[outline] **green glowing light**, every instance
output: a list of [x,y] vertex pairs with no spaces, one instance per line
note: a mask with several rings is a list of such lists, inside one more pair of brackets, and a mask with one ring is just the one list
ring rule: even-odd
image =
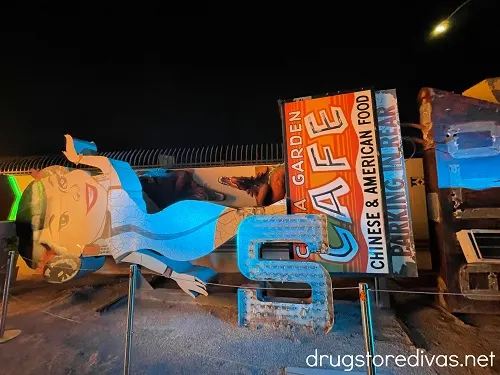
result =
[[22,194],[17,183],[17,181],[14,176],[9,175],[8,177],[8,181],[14,195],[14,201],[11,207],[11,209],[9,215],[8,220],[15,220],[19,207],[20,200]]

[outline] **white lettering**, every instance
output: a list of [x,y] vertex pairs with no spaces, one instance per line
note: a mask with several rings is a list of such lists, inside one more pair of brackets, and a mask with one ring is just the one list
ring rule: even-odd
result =
[[303,211],[306,211],[306,207],[305,202],[306,204],[306,199],[304,198],[300,200],[293,203],[295,207],[296,207]]
[[324,158],[321,158],[317,142],[313,144],[306,147],[306,148],[312,170],[316,172],[329,171],[350,170],[350,166],[348,162],[346,157],[334,158],[332,150],[330,146],[323,146],[323,152],[325,156]]
[[310,138],[312,139],[323,135],[340,134],[348,127],[348,123],[344,115],[343,111],[341,107],[336,107],[330,106],[330,120],[328,117],[326,110],[319,110],[319,116],[322,122],[318,123],[317,121],[314,112],[307,114],[304,118],[304,123]]
[[340,220],[349,223],[353,223],[347,208],[339,203],[338,197],[345,195],[351,190],[342,177],[338,177],[333,181],[325,185],[308,191],[315,209]]

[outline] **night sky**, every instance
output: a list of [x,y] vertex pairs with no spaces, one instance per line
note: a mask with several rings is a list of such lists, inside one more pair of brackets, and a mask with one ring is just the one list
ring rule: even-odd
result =
[[0,48],[0,156],[54,154],[63,150],[65,133],[96,143],[101,151],[141,148],[164,148],[190,146],[281,142],[281,127],[276,100],[360,88],[397,88],[401,121],[418,122],[417,94],[420,88],[427,86],[459,93],[485,78],[499,76],[497,20],[500,9],[495,0],[472,0],[452,19],[453,27],[447,35],[437,40],[429,40],[428,35],[435,24],[448,16],[461,2],[423,0],[391,2],[330,2],[315,6],[310,2],[272,3],[275,9],[259,8],[257,3],[233,3],[219,10],[216,17],[193,5],[186,14],[172,7],[144,9],[137,2],[132,9],[79,7],[65,9],[48,7],[11,9],[3,14],[16,31],[2,32]]

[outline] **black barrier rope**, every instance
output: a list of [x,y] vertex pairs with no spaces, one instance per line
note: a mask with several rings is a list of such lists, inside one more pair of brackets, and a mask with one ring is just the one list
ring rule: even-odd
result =
[[[50,312],[45,309],[36,309],[35,307],[34,311],[36,311],[44,313],[50,316],[51,316],[64,320],[79,324],[82,324],[79,321],[69,318]],[[24,301],[16,296],[9,294],[10,297],[18,301],[23,304],[31,307],[32,305],[29,303]],[[60,300],[55,303],[52,303],[51,306],[53,306],[56,304],[69,297],[65,297],[64,299]]]
[[[385,289],[371,289],[370,287],[369,291],[374,292],[399,293],[404,294],[416,294],[439,295],[450,295],[461,296],[492,297],[492,294],[468,293],[464,293],[442,292],[438,291],[434,292],[428,291],[395,290]],[[290,288],[270,287],[248,286],[244,286],[229,284],[207,282],[203,284],[208,285],[239,289],[264,290],[275,290],[298,291],[310,291],[310,288]],[[356,286],[357,287],[332,287],[332,290],[356,290],[360,287]],[[177,279],[187,281],[193,281],[189,278],[176,277]],[[95,271],[95,269],[78,269],[81,270]],[[73,268],[61,266],[60,268],[72,269]],[[22,257],[27,260],[32,261],[33,259]],[[35,273],[34,276],[39,276],[40,274]],[[154,273],[158,276],[163,276],[160,274]],[[278,280],[273,282],[279,282]]]
[[[215,283],[207,282],[203,284],[209,285],[225,287],[229,287],[241,289],[259,289],[263,290],[267,289],[272,290],[279,290],[300,291],[309,291],[312,289],[302,288],[289,288],[269,287],[265,287],[241,286],[229,284]],[[332,287],[333,290],[341,290],[358,289],[358,287]],[[187,281],[193,281],[189,278],[176,277],[176,279]],[[78,270],[97,271],[94,269],[87,269],[81,268]],[[58,268],[65,269],[73,269],[70,267],[61,266]],[[22,259],[33,261],[32,259],[25,257]],[[34,273],[33,276],[40,276],[40,273]],[[156,276],[162,276],[161,274],[155,273]],[[274,282],[279,282],[278,280]]]
[[[210,285],[226,287],[231,288],[244,289],[275,290],[280,290],[301,291],[309,291],[312,289],[294,288],[288,288],[270,287],[248,286],[241,286],[228,284],[210,283],[208,282],[204,284]],[[332,287],[332,290],[356,290],[360,288],[356,286],[357,287]],[[188,280],[186,279],[181,279],[184,280]]]
[[438,291],[434,292],[426,291],[422,291],[400,290],[396,290],[376,289],[369,289],[370,292],[379,292],[394,293],[409,294],[432,295],[446,295],[463,296],[468,297],[466,296],[487,297],[492,297],[492,295],[490,294],[469,293],[443,292]]

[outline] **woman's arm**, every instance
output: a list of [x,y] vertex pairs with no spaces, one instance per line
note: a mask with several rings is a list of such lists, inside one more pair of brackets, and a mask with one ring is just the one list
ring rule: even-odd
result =
[[69,161],[75,163],[76,165],[81,164],[87,165],[98,169],[102,171],[102,173],[109,176],[110,184],[112,186],[121,186],[120,180],[111,162],[107,157],[101,156],[85,155],[77,153],[74,143],[73,137],[69,135],[65,135],[66,141],[66,149],[63,153]]
[[154,252],[147,250],[143,250],[139,251],[131,252],[120,260],[114,259],[118,262],[126,262],[141,265],[167,278],[170,278],[174,280],[184,292],[194,298],[196,298],[195,293],[207,296],[206,286],[204,282],[198,278],[192,275],[184,273],[183,272],[193,267],[192,263],[186,262],[174,261],[166,258]]

